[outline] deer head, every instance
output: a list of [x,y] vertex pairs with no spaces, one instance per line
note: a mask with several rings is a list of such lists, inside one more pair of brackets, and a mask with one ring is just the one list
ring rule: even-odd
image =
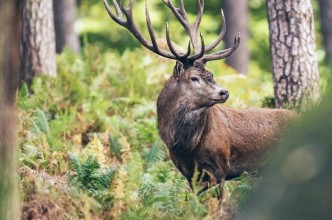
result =
[[[116,22],[130,31],[141,44],[151,51],[163,57],[177,61],[173,73],[173,77],[176,81],[179,89],[183,91],[182,96],[191,96],[193,101],[194,108],[202,106],[208,107],[218,103],[222,103],[226,101],[229,95],[227,90],[220,88],[213,79],[213,75],[205,69],[205,64],[210,61],[217,60],[225,58],[231,54],[236,50],[240,43],[240,38],[239,34],[235,37],[233,46],[230,48],[210,53],[222,40],[226,31],[225,17],[221,9],[221,21],[223,25],[217,39],[208,46],[205,46],[204,38],[201,32],[200,32],[198,41],[198,29],[202,19],[204,4],[204,0],[198,0],[198,14],[194,24],[190,24],[187,15],[184,5],[183,0],[180,0],[180,4],[179,8],[175,7],[171,0],[162,0],[169,7],[188,34],[190,39],[188,44],[188,48],[186,53],[177,52],[170,38],[169,26],[166,21],[166,39],[169,51],[164,50],[158,47],[154,32],[152,28],[148,7],[148,0],[145,6],[146,22],[150,36],[151,44],[138,29],[133,19],[132,11],[133,11],[134,0],[130,0],[128,8],[124,6],[123,0],[118,4],[117,0],[112,0],[115,11],[114,13],[106,0],[103,0],[106,9],[110,17]],[[194,51],[192,55],[191,46]]]
[[201,62],[196,61],[188,67],[185,67],[182,63],[178,62],[176,64],[173,71],[173,78],[175,82],[171,82],[175,84],[173,92],[175,90],[179,93],[181,98],[187,100],[186,104],[187,104],[190,109],[193,110],[211,106],[217,103],[224,103],[228,99],[229,95],[228,91],[222,88],[215,82],[213,78],[213,74],[209,72]]

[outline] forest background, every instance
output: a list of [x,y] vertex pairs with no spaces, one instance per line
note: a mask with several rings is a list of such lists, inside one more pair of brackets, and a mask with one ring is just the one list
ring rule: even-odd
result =
[[[79,48],[65,48],[56,58],[57,77],[43,75],[34,79],[31,86],[23,83],[17,95],[19,162],[18,170],[20,177],[19,190],[22,219],[47,217],[53,219],[199,219],[232,218],[242,216],[241,207],[246,202],[248,195],[260,180],[246,173],[234,181],[227,182],[225,186],[226,192],[220,208],[213,188],[203,195],[197,196],[191,192],[187,183],[168,158],[167,149],[160,139],[156,126],[156,98],[164,83],[171,74],[174,62],[156,56],[145,49],[123,28],[111,21],[101,1],[93,0],[79,0],[77,4],[77,18],[75,22],[75,30],[79,35]],[[207,67],[215,76],[217,82],[230,91],[231,97],[226,105],[234,108],[255,107],[274,107],[271,62],[269,47],[269,33],[265,0],[250,0],[248,4],[248,42],[240,46],[247,46],[250,56],[248,68],[240,74],[232,67],[221,61],[209,63]],[[149,6],[154,28],[159,38],[165,38],[165,21],[169,21],[172,39],[179,45],[187,45],[188,38],[167,7],[160,1],[150,1]],[[320,74],[320,86],[322,94],[328,90],[331,70],[323,47],[318,2],[314,1],[317,50]],[[208,43],[217,37],[220,23],[220,15],[221,1],[209,0],[206,5],[201,28]],[[148,32],[143,14],[145,1],[137,1],[134,10],[135,20],[146,37]],[[195,19],[196,4],[186,4],[190,19]],[[239,13],[237,19],[247,19]],[[232,57],[236,59],[236,52]]]

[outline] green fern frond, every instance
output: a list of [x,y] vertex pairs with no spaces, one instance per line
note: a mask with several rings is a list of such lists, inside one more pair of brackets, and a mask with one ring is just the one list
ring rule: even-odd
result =
[[121,154],[122,156],[121,149],[121,144],[119,143],[119,139],[118,137],[111,134],[110,133],[109,138],[110,148],[111,152],[115,155],[118,160],[121,160]]
[[164,160],[166,156],[165,150],[159,142],[155,142],[151,147],[144,155],[145,161],[146,159],[147,167],[149,168],[151,167],[157,162]]
[[70,157],[71,166],[75,174],[71,177],[71,181],[74,182],[82,188],[86,189],[90,192],[97,192],[108,189],[110,187],[110,183],[114,174],[115,170],[114,168],[101,169],[101,167],[97,159],[93,156],[89,155],[87,159],[80,162],[76,156],[72,155]]
[[37,148],[31,145],[27,144],[26,144],[21,147],[21,151],[25,158],[26,157],[36,159],[38,155],[38,151]]
[[69,159],[72,169],[73,167],[74,172],[78,173],[77,174],[81,173],[81,166],[77,156],[73,154],[70,154]]
[[40,109],[36,109],[34,114],[33,125],[34,130],[36,134],[45,133],[47,136],[49,133],[49,125],[47,117],[45,113],[45,112]]

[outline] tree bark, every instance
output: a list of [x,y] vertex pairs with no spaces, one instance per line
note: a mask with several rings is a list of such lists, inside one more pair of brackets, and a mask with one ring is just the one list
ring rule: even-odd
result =
[[16,134],[15,130],[16,126],[15,101],[16,90],[18,81],[19,73],[19,15],[19,0],[0,0],[0,12],[1,16],[0,23],[0,87],[0,214],[0,218],[5,220],[20,219],[19,211],[17,187],[16,152],[16,145],[15,138]]
[[54,18],[55,29],[56,41],[56,52],[61,53],[64,47],[67,46],[75,52],[79,53],[80,48],[79,41],[78,37],[74,30],[74,23],[76,16],[76,0],[53,0]]
[[300,112],[304,111],[318,101],[320,96],[319,81],[319,74],[316,54],[314,21],[312,5],[310,0],[267,0],[268,17],[270,33],[270,50],[272,58],[272,69],[274,84],[275,103],[278,108],[290,108]]
[[225,37],[225,44],[227,48],[232,47],[234,42],[234,38],[239,31],[241,34],[241,43],[237,50],[230,56],[226,59],[226,63],[240,73],[245,74],[247,73],[249,64],[249,51],[247,45],[249,36],[248,27],[248,9],[249,11],[248,5],[248,1],[242,0],[222,0],[222,7],[224,12],[227,25],[227,29]]
[[22,0],[22,29],[21,42],[22,46],[21,61],[21,80],[30,84],[36,75],[45,74],[52,76],[56,76],[55,44],[53,11],[53,3],[49,0]]
[[332,67],[332,1],[330,0],[319,0],[320,19],[321,29],[323,39],[324,49],[326,53],[325,59],[327,64],[331,65]]

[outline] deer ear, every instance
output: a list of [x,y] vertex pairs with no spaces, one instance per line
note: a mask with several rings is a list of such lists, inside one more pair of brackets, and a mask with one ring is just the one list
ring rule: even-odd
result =
[[178,79],[184,71],[184,67],[182,63],[178,61],[177,61],[173,71],[173,75],[175,79]]

